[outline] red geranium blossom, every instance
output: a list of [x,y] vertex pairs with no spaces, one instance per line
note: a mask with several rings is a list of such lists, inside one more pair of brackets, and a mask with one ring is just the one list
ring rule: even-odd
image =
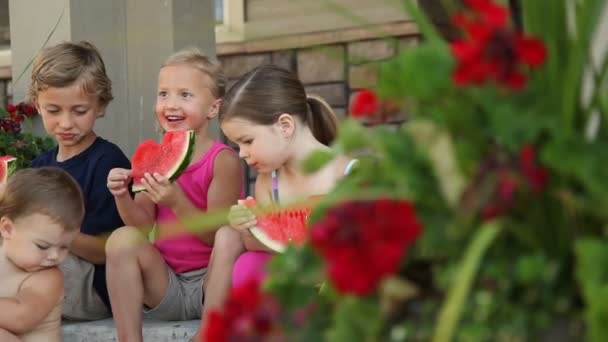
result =
[[457,13],[453,19],[456,25],[462,28],[465,34],[464,39],[454,41],[451,45],[452,53],[458,62],[453,74],[454,81],[459,85],[480,84],[492,80],[516,90],[520,89],[525,85],[526,77],[522,70],[522,66],[538,67],[544,63],[547,52],[542,42],[538,39],[524,36],[521,32],[515,30],[508,24],[509,12],[507,8],[496,4],[489,0],[465,0],[471,11]]
[[366,122],[370,124],[387,122],[391,118],[398,116],[401,111],[401,107],[399,103],[391,99],[379,99],[378,95],[373,91],[368,89],[364,89],[355,94],[351,106],[351,116],[355,118],[367,118]]
[[28,116],[32,116],[36,114],[37,112],[36,108],[30,104],[28,103],[23,102],[18,104],[18,111],[23,115]]
[[495,192],[490,199],[485,205],[481,211],[481,215],[484,221],[488,221],[504,214],[508,212],[514,205],[515,195],[519,189],[519,185],[516,176],[509,171],[505,170],[499,170],[497,173],[497,182]]
[[283,341],[285,340],[277,324],[281,314],[279,304],[269,295],[261,292],[258,281],[253,280],[241,286],[233,289],[227,302],[222,311],[210,311],[204,334],[204,339],[201,341],[212,342],[237,341]]
[[35,107],[25,102],[22,102],[16,105],[8,104],[6,108],[6,113],[8,113],[8,116],[0,117],[0,130],[7,133],[14,134],[19,134],[21,131],[21,124],[26,118],[37,114],[37,111]]
[[487,221],[499,216],[507,214],[516,204],[516,200],[515,195],[519,192],[522,187],[528,187],[534,193],[540,193],[545,189],[549,179],[549,170],[539,165],[536,156],[536,149],[531,145],[525,145],[520,149],[518,158],[514,156],[509,158],[507,162],[496,166],[488,175],[495,177],[491,194],[481,209],[481,216],[483,220]]
[[380,281],[397,271],[408,248],[421,232],[421,227],[415,214],[412,204],[403,200],[381,199],[373,201],[356,201],[344,203],[329,210],[323,221],[317,224],[312,228],[311,237],[313,247],[326,259],[328,276],[337,289],[343,293],[353,293],[359,295],[367,295],[376,289]]
[[548,181],[549,175],[548,170],[542,167],[538,166],[536,156],[536,152],[533,146],[529,145],[524,145],[520,151],[520,170],[522,174],[527,181],[534,192],[541,192],[545,187]]
[[365,89],[358,92],[354,97],[351,109],[351,115],[356,118],[368,116],[372,116],[376,114],[379,108],[379,104],[378,97],[375,92],[368,89]]

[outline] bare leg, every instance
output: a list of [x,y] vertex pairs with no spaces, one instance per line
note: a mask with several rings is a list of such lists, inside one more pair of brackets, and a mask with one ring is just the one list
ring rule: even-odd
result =
[[165,262],[158,250],[149,242],[144,234],[135,227],[123,227],[113,232],[106,244],[106,273],[108,289],[119,342],[141,342],[143,338],[142,333],[142,306],[156,307],[164,297],[168,284],[168,273]]
[[[237,259],[245,250],[240,234],[233,229],[227,226],[222,226],[216,233],[211,257],[203,287],[205,295],[201,321],[204,328],[206,318],[209,311],[222,307],[227,299],[232,283],[232,274],[233,266]],[[193,341],[200,341],[201,330],[193,337]]]
[[17,336],[8,331],[4,329],[0,328],[0,341],[5,342],[17,342],[21,341]]

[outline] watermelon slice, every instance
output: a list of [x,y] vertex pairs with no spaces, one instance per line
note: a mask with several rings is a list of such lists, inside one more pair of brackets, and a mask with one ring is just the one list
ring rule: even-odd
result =
[[8,178],[16,169],[16,160],[18,159],[10,155],[0,156],[0,184],[4,184],[7,182]]
[[173,131],[165,133],[160,144],[150,139],[143,141],[137,148],[132,158],[132,169],[133,183],[132,188],[133,192],[137,192],[146,190],[141,181],[145,173],[158,173],[173,181],[186,169],[190,162],[194,148],[195,138],[194,130],[188,131]]
[[[272,212],[261,214],[257,217],[257,226],[249,229],[253,236],[257,239],[265,246],[276,252],[283,252],[289,243],[293,243],[297,245],[304,243],[308,236],[307,220],[311,210],[306,208],[286,208],[278,210],[273,210]],[[253,207],[256,201],[249,197],[244,203],[247,207]]]

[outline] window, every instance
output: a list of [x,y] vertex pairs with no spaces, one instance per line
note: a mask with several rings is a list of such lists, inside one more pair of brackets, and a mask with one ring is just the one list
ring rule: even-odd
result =
[[220,25],[223,24],[224,20],[223,15],[223,6],[224,0],[215,0],[215,19],[216,25]]
[[244,28],[244,0],[215,0],[216,43],[231,42],[242,41],[244,36],[243,28]]

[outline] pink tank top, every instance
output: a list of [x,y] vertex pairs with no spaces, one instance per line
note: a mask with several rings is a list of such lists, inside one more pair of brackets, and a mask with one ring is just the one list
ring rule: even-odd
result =
[[[209,263],[212,247],[201,240],[194,234],[185,234],[174,238],[164,239],[155,242],[154,244],[170,267],[177,273],[181,273],[206,267]],[[213,177],[214,160],[219,152],[225,149],[232,149],[218,141],[216,141],[200,160],[190,165],[179,177],[177,181],[184,193],[195,206],[203,211],[207,209],[207,192]],[[178,219],[170,208],[158,205],[157,208],[156,221],[158,225],[174,222]]]

